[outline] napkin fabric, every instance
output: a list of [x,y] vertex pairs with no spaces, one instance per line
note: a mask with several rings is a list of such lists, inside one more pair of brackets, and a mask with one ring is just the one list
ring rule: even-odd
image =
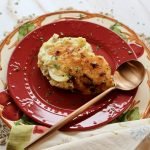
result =
[[[144,150],[150,150],[150,119],[143,119],[141,120],[131,121],[119,123],[115,123],[107,125],[103,127],[93,130],[86,131],[80,132],[62,132],[58,131],[52,135],[51,135],[39,143],[37,143],[33,148],[32,146],[31,150],[83,150],[135,150],[142,150],[144,147]],[[14,126],[11,131],[8,142],[7,146],[7,150],[22,150],[25,145],[29,143],[43,133],[47,128],[41,126],[29,125],[20,125],[18,126]]]

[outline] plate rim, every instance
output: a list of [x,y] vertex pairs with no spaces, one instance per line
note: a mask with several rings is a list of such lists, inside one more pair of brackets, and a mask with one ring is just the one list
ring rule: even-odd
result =
[[[19,43],[16,47],[14,51],[12,52],[14,53],[18,46],[26,37],[30,36],[30,34],[33,34],[31,33],[39,29],[40,28],[44,27],[49,25],[50,24],[45,24],[47,25],[42,26],[38,28],[37,28],[25,36]],[[109,29],[105,27],[101,26],[103,29],[104,27],[105,29],[111,31],[109,32],[113,32],[113,34],[116,34],[122,41],[123,39],[122,38],[118,36],[118,35]],[[95,26],[100,26],[100,25],[95,24],[95,23],[88,22],[88,23],[93,24],[97,25]],[[82,21],[76,20],[75,21],[81,22],[85,22],[87,21]],[[55,24],[57,22],[51,22],[53,23],[49,23],[51,24]],[[10,90],[10,93],[12,97],[14,98],[12,95],[13,95]],[[31,119],[38,121],[39,122],[41,121],[34,119],[36,118],[32,119],[34,118]],[[9,80],[8,82],[8,88],[9,86]],[[63,22],[61,21],[56,21],[59,22]],[[69,21],[71,20],[67,20],[65,21]],[[131,48],[129,49],[132,50],[134,52]],[[25,114],[27,114],[26,111]],[[129,46],[127,43],[126,44]],[[19,108],[22,110],[20,107]],[[8,76],[8,72],[7,75]],[[12,53],[12,55],[13,55],[13,54]],[[134,54],[134,56],[135,56],[135,55]],[[10,59],[11,61],[11,58]],[[9,77],[7,77],[7,78],[8,78]],[[10,89],[10,88],[9,87],[9,89]],[[16,101],[15,102],[16,104]],[[17,103],[17,105],[18,105],[18,104]],[[126,109],[127,109],[127,108],[126,107]],[[24,112],[24,111],[23,110],[23,112]],[[123,110],[123,112],[124,112],[124,111]],[[30,117],[31,117],[31,116],[30,115]],[[98,124],[98,126],[99,126],[99,125]]]

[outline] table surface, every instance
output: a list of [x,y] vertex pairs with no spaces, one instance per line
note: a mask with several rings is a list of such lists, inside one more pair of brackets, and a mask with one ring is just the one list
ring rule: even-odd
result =
[[28,18],[37,16],[41,15],[45,13],[57,11],[61,9],[72,8],[79,10],[88,11],[97,13],[101,12],[110,14],[123,23],[127,25],[138,33],[140,34],[144,33],[145,35],[150,36],[150,1],[148,0],[124,0],[126,1],[120,0],[75,0],[77,1],[69,0],[60,0],[62,1],[56,0],[25,0],[27,1],[21,0],[0,0],[0,40],[1,40],[6,36],[7,32],[9,32],[13,30],[14,26],[16,26],[18,21],[19,20],[28,17]]
[[[126,1],[120,0],[75,0],[77,1],[69,0],[37,0],[0,0],[0,40],[2,41],[8,33],[12,31],[15,26],[17,25],[19,20],[22,20],[26,18],[33,18],[37,16],[39,16],[46,13],[57,11],[64,9],[71,9],[87,11],[94,13],[98,13],[103,12],[104,14],[108,14],[112,16],[116,19],[130,27],[132,29],[139,34],[140,34],[144,33],[146,36],[150,36],[150,1],[148,0],[124,0]],[[0,149],[4,150],[6,148],[4,147],[0,147]]]

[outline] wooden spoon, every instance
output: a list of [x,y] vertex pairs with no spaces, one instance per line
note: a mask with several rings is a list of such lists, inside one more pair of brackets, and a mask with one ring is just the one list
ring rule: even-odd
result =
[[25,149],[31,148],[32,150],[32,146],[36,144],[38,142],[42,140],[57,130],[58,130],[71,121],[80,114],[88,108],[97,102],[106,95],[110,92],[115,89],[126,90],[130,90],[134,89],[138,86],[139,86],[141,82],[142,82],[144,78],[145,72],[144,66],[139,62],[135,60],[131,60],[131,61],[126,62],[119,66],[117,70],[115,71],[114,76],[114,80],[115,86],[108,89],[94,98],[77,109],[71,113],[66,117],[65,117],[50,128],[49,128],[47,132],[46,132],[37,139],[28,145],[27,146]]

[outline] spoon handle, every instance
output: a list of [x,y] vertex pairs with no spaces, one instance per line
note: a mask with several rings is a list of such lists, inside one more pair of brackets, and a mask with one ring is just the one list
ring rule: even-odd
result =
[[51,134],[57,130],[58,130],[68,123],[84,111],[91,106],[97,102],[111,91],[115,89],[115,87],[112,87],[108,89],[102,93],[92,99],[88,102],[83,105],[71,113],[67,116],[63,118],[63,119],[59,121],[54,125],[50,128],[43,134],[37,139],[28,145],[25,149],[31,148],[34,145],[38,142],[40,142],[50,135]]

